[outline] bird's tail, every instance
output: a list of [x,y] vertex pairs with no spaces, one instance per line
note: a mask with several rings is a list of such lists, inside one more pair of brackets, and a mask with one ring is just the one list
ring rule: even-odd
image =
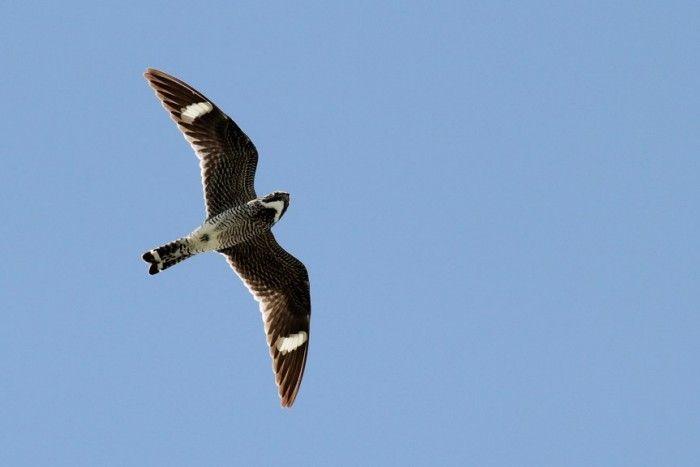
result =
[[153,275],[174,265],[194,255],[190,250],[189,239],[182,238],[169,243],[144,253],[142,257],[146,262],[150,263],[149,274]]

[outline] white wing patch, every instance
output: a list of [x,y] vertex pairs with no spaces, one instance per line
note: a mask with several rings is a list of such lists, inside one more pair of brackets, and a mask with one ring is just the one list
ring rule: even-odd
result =
[[213,109],[213,105],[209,102],[204,101],[206,102],[202,102],[189,105],[181,109],[181,117],[184,122],[188,123],[192,123],[196,119],[209,112]]
[[297,333],[293,334],[286,337],[279,337],[275,345],[278,351],[280,351],[283,355],[288,353],[298,348],[306,342],[308,336],[305,331],[301,331]]

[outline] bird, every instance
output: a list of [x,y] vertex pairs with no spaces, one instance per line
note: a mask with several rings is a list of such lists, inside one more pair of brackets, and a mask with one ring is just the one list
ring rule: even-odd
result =
[[309,276],[303,263],[279,245],[270,229],[285,215],[290,203],[290,194],[283,191],[274,191],[262,197],[255,195],[254,180],[258,158],[257,148],[240,127],[213,102],[189,84],[162,71],[150,67],[143,73],[148,83],[199,159],[205,201],[206,217],[203,223],[188,235],[145,252],[141,258],[149,264],[149,274],[154,275],[192,256],[213,250],[222,254],[259,304],[281,406],[290,408],[296,399],[304,373],[309,345],[311,306]]

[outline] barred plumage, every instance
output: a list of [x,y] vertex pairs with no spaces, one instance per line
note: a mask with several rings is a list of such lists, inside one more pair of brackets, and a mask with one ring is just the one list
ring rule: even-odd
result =
[[226,256],[229,263],[259,303],[282,406],[288,407],[293,404],[299,389],[304,371],[308,349],[310,317],[309,279],[305,266],[277,243],[270,229],[285,213],[289,205],[289,194],[277,191],[263,197],[257,197],[254,188],[254,178],[258,155],[255,146],[232,119],[201,93],[182,81],[158,70],[148,69],[144,75],[156,94],[200,159],[200,163],[207,215],[205,222],[189,235],[144,253],[142,258],[150,264],[149,273],[155,274],[194,255],[208,251],[218,251]]

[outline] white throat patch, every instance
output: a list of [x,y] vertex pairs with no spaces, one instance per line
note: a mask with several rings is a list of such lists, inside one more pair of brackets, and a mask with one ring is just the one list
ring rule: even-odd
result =
[[280,351],[283,355],[288,353],[298,348],[306,342],[308,335],[304,330],[286,337],[279,337],[275,345],[278,351]]
[[269,202],[261,201],[261,202],[265,207],[274,209],[275,213],[274,222],[276,222],[280,219],[282,212],[284,208],[284,202],[280,200],[279,200]]
[[181,117],[185,123],[192,123],[196,119],[209,112],[213,110],[213,106],[210,102],[206,102],[195,103],[182,108],[181,111]]

